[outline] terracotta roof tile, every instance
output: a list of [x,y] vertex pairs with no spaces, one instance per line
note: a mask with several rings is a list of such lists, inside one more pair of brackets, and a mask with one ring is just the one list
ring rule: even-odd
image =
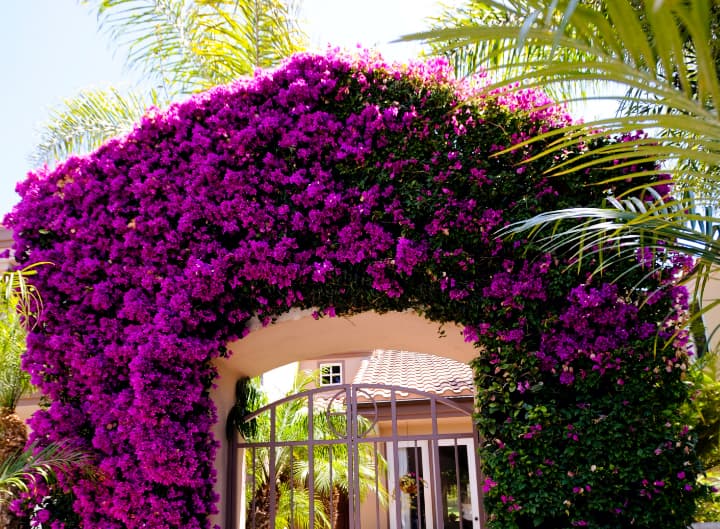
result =
[[[428,354],[406,351],[377,349],[364,362],[354,378],[353,384],[382,384],[412,388],[446,397],[474,396],[473,376],[471,368],[467,365],[451,359]],[[389,397],[389,392],[376,392],[373,397]],[[407,398],[408,394],[402,395]]]

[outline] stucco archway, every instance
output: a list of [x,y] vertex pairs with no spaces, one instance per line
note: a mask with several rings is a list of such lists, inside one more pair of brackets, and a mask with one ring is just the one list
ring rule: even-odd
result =
[[[215,505],[217,446],[227,411],[229,390],[239,374],[252,374],[292,358],[365,347],[396,347],[469,357],[474,349],[482,357],[473,364],[480,402],[475,420],[482,435],[494,439],[480,447],[487,475],[493,478],[488,505],[500,524],[526,523],[527,512],[543,513],[545,528],[611,518],[613,527],[646,515],[687,520],[698,489],[693,487],[695,472],[683,467],[693,443],[686,429],[646,410],[660,409],[674,418],[689,390],[681,379],[687,366],[687,337],[681,334],[668,358],[652,354],[657,333],[667,337],[683,323],[686,292],[672,283],[686,264],[671,254],[655,258],[675,265],[652,277],[650,290],[662,287],[661,295],[644,305],[636,284],[648,274],[639,268],[605,269],[604,277],[572,274],[560,255],[549,255],[536,246],[498,238],[497,229],[536,212],[602,201],[605,189],[587,182],[609,178],[624,186],[620,175],[576,172],[548,180],[553,160],[534,157],[536,146],[506,150],[569,119],[539,91],[481,94],[474,85],[454,82],[447,64],[387,65],[371,54],[350,58],[330,52],[325,55],[298,55],[278,70],[198,95],[165,111],[151,110],[128,136],[112,140],[96,152],[32,174],[19,190],[23,198],[11,217],[20,265],[43,261],[55,263],[35,281],[46,302],[41,323],[30,334],[26,364],[53,403],[32,419],[36,434],[46,440],[69,439],[91,451],[107,480],[74,484],[79,516],[98,528],[208,529]],[[290,310],[313,307],[324,316],[318,322],[304,314],[250,333],[233,347],[230,361],[217,360],[255,317],[266,323]],[[437,327],[403,311],[414,310],[435,322],[460,322],[463,336],[451,328],[445,333],[459,348],[434,348]],[[663,483],[665,511],[645,508],[642,481]],[[594,449],[601,468],[624,467],[621,480],[586,469],[585,455]],[[568,508],[565,499],[581,486],[603,500]],[[654,447],[669,438],[677,440],[658,466]],[[323,335],[322,350],[297,339]],[[409,318],[400,342],[393,318]],[[628,437],[624,431],[641,424],[643,437]],[[613,412],[613,429],[597,418]],[[597,138],[610,150],[618,139]],[[568,146],[568,158],[583,148]],[[643,498],[626,507],[627,497]]]
[[372,350],[376,348],[387,348],[429,353],[450,358],[465,363],[469,362],[478,354],[473,345],[465,340],[460,326],[452,324],[440,325],[424,318],[413,311],[379,313],[370,311],[350,316],[314,319],[312,310],[292,310],[278,318],[276,322],[264,327],[258,324],[252,325],[250,333],[244,338],[228,345],[231,355],[227,358],[215,359],[218,375],[210,395],[217,408],[219,419],[213,430],[215,436],[221,443],[215,462],[215,468],[218,477],[215,490],[220,498],[220,513],[213,518],[223,528],[224,502],[238,500],[226,496],[228,445],[225,433],[227,415],[235,401],[235,382],[243,376],[256,376],[276,367],[295,361],[340,353]]

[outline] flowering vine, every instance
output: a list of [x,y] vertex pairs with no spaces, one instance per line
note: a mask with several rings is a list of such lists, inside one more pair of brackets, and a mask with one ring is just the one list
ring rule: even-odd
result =
[[[274,317],[294,307],[316,309],[318,316],[412,309],[437,322],[458,322],[477,347],[478,422],[490,523],[498,527],[570,527],[606,518],[613,528],[654,518],[667,526],[686,522],[696,494],[692,434],[678,425],[676,411],[688,396],[680,376],[687,359],[686,341],[679,339],[671,352],[653,353],[655,335],[671,332],[681,323],[685,304],[669,286],[651,304],[641,305],[632,273],[611,284],[612,272],[600,280],[568,272],[560,257],[542,254],[527,241],[501,241],[495,229],[547,209],[600,202],[602,190],[586,184],[607,176],[590,172],[549,180],[544,173],[553,160],[530,160],[537,146],[498,155],[505,148],[567,122],[569,117],[538,90],[480,93],[472,84],[454,81],[443,61],[390,66],[371,53],[352,57],[332,50],[322,55],[298,54],[277,69],[196,95],[165,110],[150,110],[130,134],[110,141],[93,153],[33,172],[18,188],[23,199],[7,220],[16,234],[16,257],[21,263],[54,262],[35,282],[46,303],[40,324],[29,334],[25,364],[52,404],[31,419],[35,437],[47,440],[68,439],[95,455],[102,480],[76,482],[74,508],[86,529],[206,529],[216,508],[214,461],[217,445],[210,428],[220,419],[208,394],[216,374],[211,360],[227,354],[226,344],[245,335],[252,316],[270,325]],[[631,428],[621,447],[610,444]]]

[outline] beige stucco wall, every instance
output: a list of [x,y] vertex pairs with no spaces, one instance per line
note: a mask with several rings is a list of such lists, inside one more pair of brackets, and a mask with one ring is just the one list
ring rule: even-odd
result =
[[[8,249],[11,249],[14,242],[12,235],[12,231],[0,225],[0,253],[1,253]],[[11,257],[0,257],[0,271],[7,271],[14,262]]]
[[27,421],[39,408],[40,394],[34,394],[32,395],[26,396],[20,399],[16,407],[16,412],[19,417],[25,421]]
[[228,359],[217,359],[218,378],[211,394],[217,407],[219,420],[214,429],[215,437],[222,441],[216,460],[217,481],[216,490],[221,499],[219,504],[220,512],[212,521],[224,529],[240,529],[239,521],[225,521],[225,507],[227,480],[228,443],[225,439],[225,420],[234,402],[234,384],[241,376],[255,376],[276,367],[292,362],[315,358],[329,357],[379,348],[417,351],[451,358],[467,364],[475,355],[474,347],[464,341],[460,326],[445,325],[442,337],[439,324],[427,320],[413,312],[393,312],[381,315],[374,312],[366,312],[351,317],[312,319],[312,311],[303,311],[291,311],[276,323],[267,327],[257,327],[243,339],[228,345],[231,355]]
[[[464,433],[471,434],[473,431],[473,424],[470,416],[463,416],[459,417],[437,418],[438,434],[460,434]],[[402,436],[423,435],[431,434],[431,424],[428,418],[423,419],[414,419],[408,420],[398,419],[397,423],[398,435]],[[391,423],[384,422],[380,424],[379,433],[380,436],[392,436]]]
[[[717,351],[720,344],[720,305],[711,309],[702,316],[709,336],[709,347],[711,351]],[[706,285],[703,297],[703,304],[707,307],[713,302],[720,299],[720,271],[716,271],[711,277]]]
[[366,363],[372,351],[364,351],[362,352],[354,352],[334,355],[330,357],[322,357],[302,360],[298,364],[299,371],[310,372],[318,370],[321,363],[328,362],[334,363],[338,362],[343,365],[343,383],[351,383],[363,364]]

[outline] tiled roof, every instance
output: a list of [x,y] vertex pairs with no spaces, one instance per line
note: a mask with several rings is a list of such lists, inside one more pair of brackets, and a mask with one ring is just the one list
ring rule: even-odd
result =
[[[377,349],[364,362],[354,378],[353,384],[380,384],[412,388],[446,397],[474,396],[473,376],[471,368],[467,365],[451,359],[428,354],[405,351]],[[389,397],[389,391],[376,391],[373,396],[376,400],[380,397]],[[414,397],[405,393],[402,397],[406,399]]]

